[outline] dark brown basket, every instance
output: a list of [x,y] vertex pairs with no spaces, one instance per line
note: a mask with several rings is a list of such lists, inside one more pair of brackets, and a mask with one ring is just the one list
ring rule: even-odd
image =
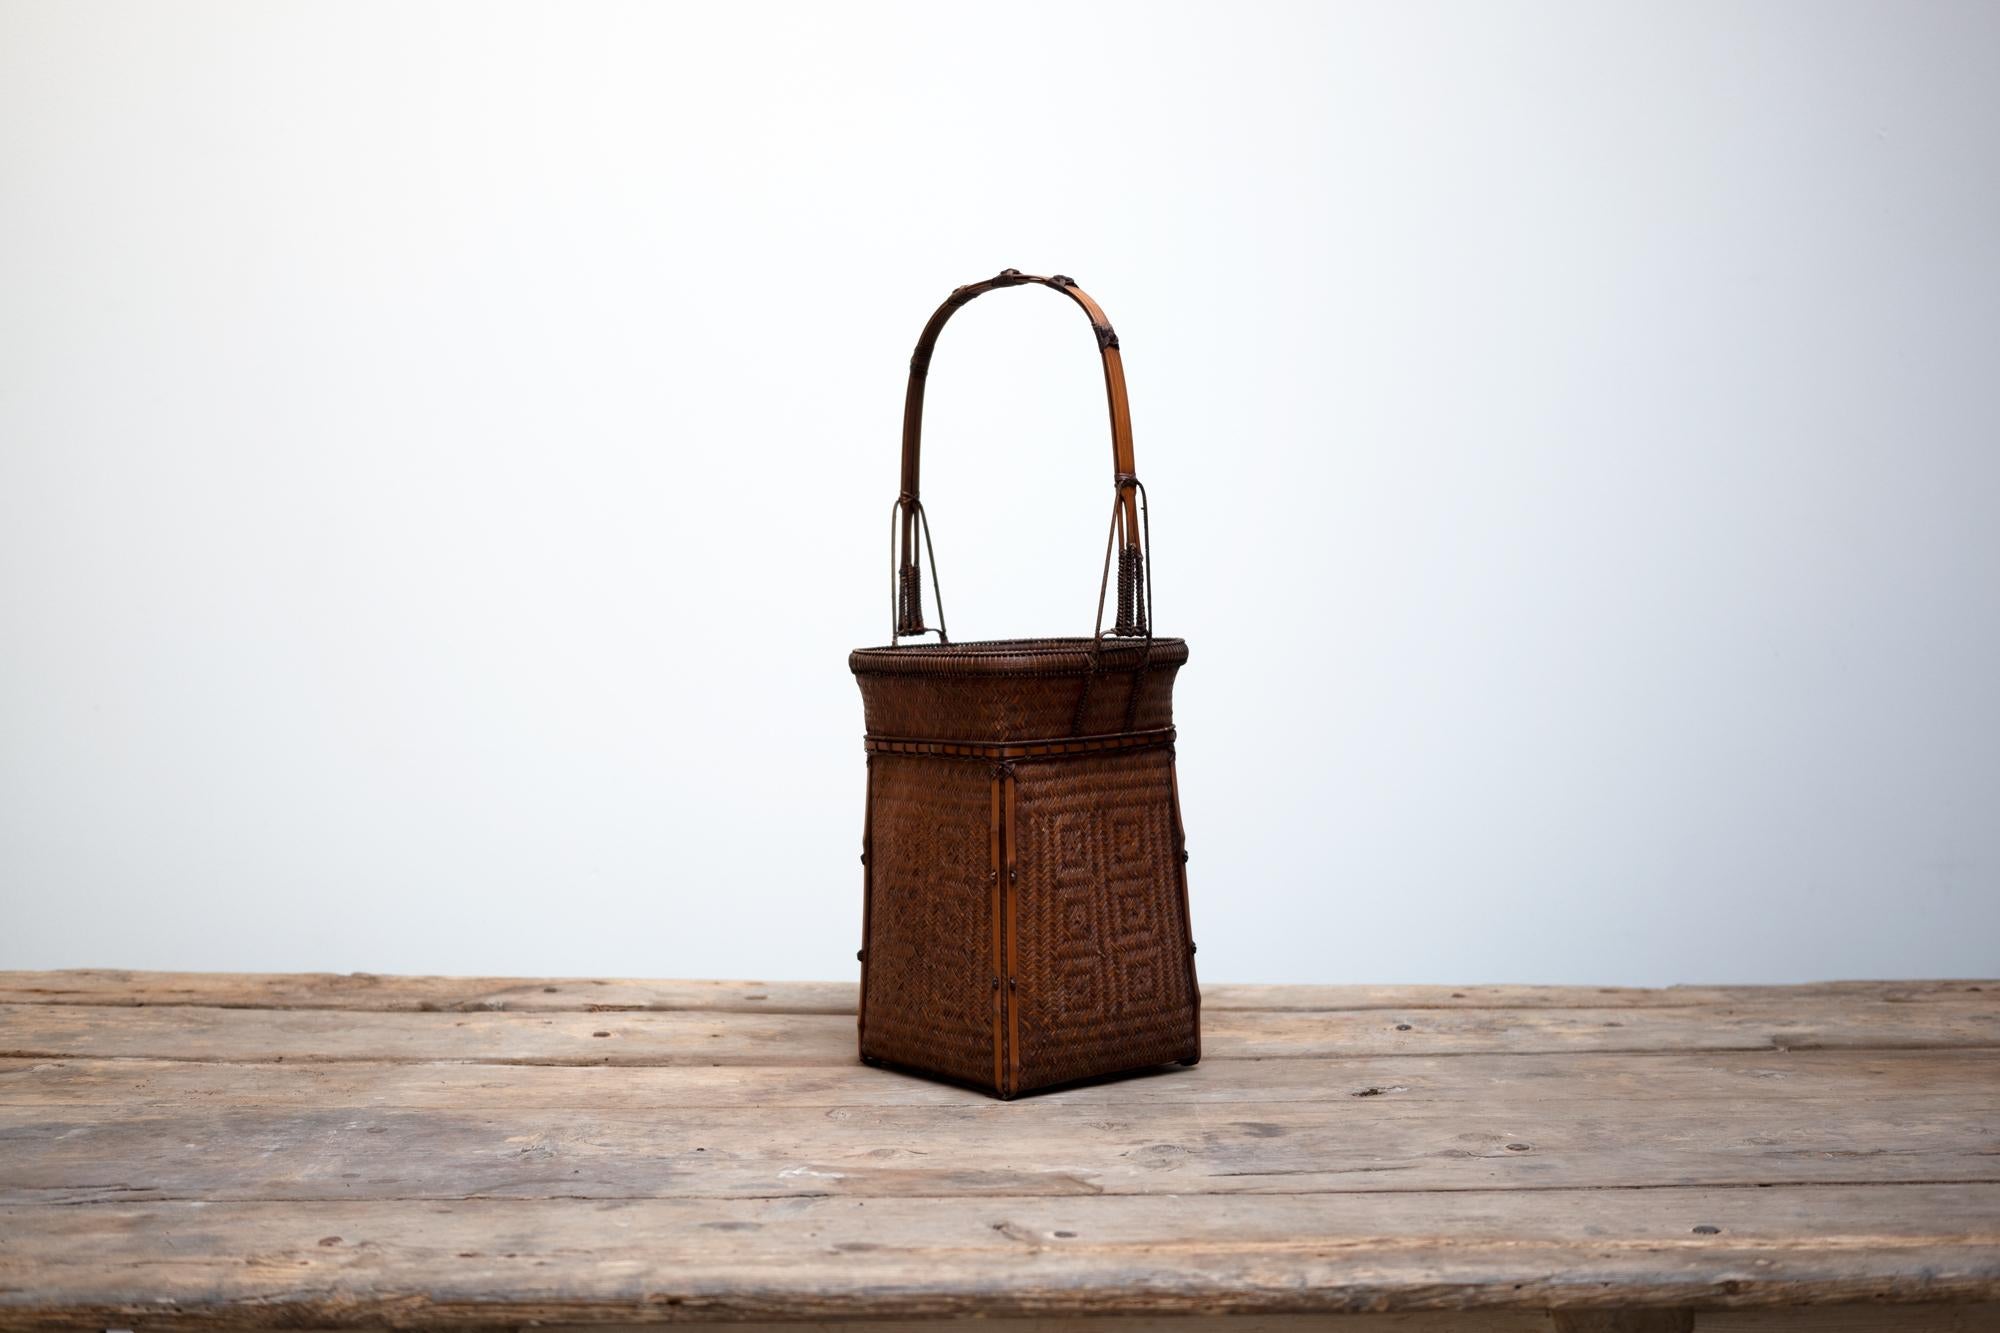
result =
[[[856,650],[849,659],[865,703],[868,759],[860,1043],[861,1058],[950,1077],[1007,1096],[1048,1085],[1199,1058],[1199,1018],[1173,748],[1172,687],[1188,652],[1183,640],[1152,636],[1143,489],[1134,475],[1130,421],[1117,338],[1097,305],[1068,279],[1008,272],[954,291],[925,327],[913,357],[904,424],[902,490],[892,513],[896,548],[890,646]],[[937,336],[953,312],[987,290],[1030,283],[1057,289],[1084,308],[1096,331],[1111,409],[1116,487],[1095,631],[1091,637],[951,643],[938,601],[936,631],[926,628],[918,560],[930,541],[917,486],[924,379]],[[1101,629],[1114,554],[1118,570],[1115,626]],[[902,645],[902,637],[933,632],[939,642]]]

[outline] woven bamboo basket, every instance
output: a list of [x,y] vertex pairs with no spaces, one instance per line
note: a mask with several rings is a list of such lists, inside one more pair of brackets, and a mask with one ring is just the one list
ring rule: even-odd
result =
[[[1187,644],[1153,635],[1144,492],[1134,472],[1131,426],[1118,340],[1100,308],[1068,278],[1005,273],[955,290],[925,326],[912,359],[904,422],[901,492],[892,511],[891,644],[854,651],[849,660],[864,699],[868,764],[859,1048],[863,1061],[932,1073],[1009,1097],[1034,1088],[1199,1058],[1199,1016],[1175,765],[1172,690]],[[956,309],[989,290],[1035,283],[1065,294],[1089,315],[1102,358],[1112,426],[1115,484],[1096,626],[1089,637],[952,643],[947,632],[918,484],[924,384],[937,336]],[[926,625],[919,552],[928,556],[937,626]],[[1116,567],[1114,624],[1104,628],[1106,596]]]

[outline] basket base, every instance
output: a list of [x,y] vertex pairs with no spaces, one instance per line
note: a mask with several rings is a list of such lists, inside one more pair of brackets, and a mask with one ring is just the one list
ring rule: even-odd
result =
[[1000,1096],[1199,1060],[1199,1021],[1171,731],[994,746],[1004,757],[958,742],[870,741],[860,1046],[863,1059],[976,1087]]

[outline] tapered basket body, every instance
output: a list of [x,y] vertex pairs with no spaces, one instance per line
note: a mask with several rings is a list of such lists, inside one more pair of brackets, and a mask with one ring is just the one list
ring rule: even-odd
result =
[[1092,666],[1092,640],[1071,639],[861,649],[850,656],[866,712],[868,761],[861,1048],[862,1058],[932,1072],[1008,1095],[1049,1085],[1172,1062],[1193,1063],[1199,1056],[1198,1011],[1173,745],[1172,690],[1188,648],[1178,639],[1107,643]]
[[[864,701],[868,765],[859,1047],[862,1059],[957,1079],[1005,1096],[1075,1080],[1199,1059],[1199,1019],[1174,750],[1173,687],[1189,652],[1183,640],[1153,635],[1145,493],[1134,471],[1131,421],[1118,339],[1100,307],[1070,279],[1009,271],[954,290],[926,324],[911,359],[904,417],[901,487],[892,511],[891,644],[850,655]],[[930,362],[940,330],[959,308],[992,289],[1038,284],[1066,296],[1088,315],[1104,370],[1113,448],[1113,494],[1094,632],[1088,637],[951,643],[919,488],[923,405]],[[928,554],[937,624],[928,623],[921,555]],[[1116,556],[1112,625],[1103,624]]]

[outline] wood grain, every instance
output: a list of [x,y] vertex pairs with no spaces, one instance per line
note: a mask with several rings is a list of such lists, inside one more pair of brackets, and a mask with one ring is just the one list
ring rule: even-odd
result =
[[[1471,1310],[1426,1311],[1389,1314],[1237,1315],[1181,1315],[1012,1318],[977,1317],[979,1333],[1991,1333],[2000,1326],[2000,1305],[1921,1304],[1771,1307],[1706,1310],[1537,1311]],[[935,1318],[886,1320],[730,1321],[730,1333],[966,1333],[964,1319]],[[657,1323],[538,1324],[538,1333],[628,1333],[661,1327]]]
[[[2000,1326],[2000,1304],[1928,1304],[1760,1307],[1719,1310],[1559,1310],[1531,1312],[1481,1309],[1407,1312],[1390,1314],[1065,1316],[977,1318],[979,1333],[1991,1333]],[[734,1333],[966,1333],[965,1317],[920,1319],[732,1320],[725,1325]],[[538,1333],[630,1333],[663,1327],[660,1323],[544,1324],[533,1325]],[[332,1333],[297,1328],[291,1333]]]
[[[855,1022],[848,1016],[720,1011],[366,1013],[313,1009],[263,1010],[192,1006],[136,1007],[35,1005],[0,1005],[0,1057],[134,1057],[216,1061],[454,1061],[555,1064],[850,1065],[855,1059]],[[1290,1011],[1242,1011],[1203,1015],[1204,1060],[1510,1052],[1981,1048],[2000,1048],[2000,1005],[1977,995],[1915,1004],[1868,998],[1832,1005],[1780,998],[1690,1008]]]
[[85,972],[0,977],[0,1330],[591,1327],[686,1321],[958,1319],[1073,1321],[1018,1333],[1222,1333],[1371,1333],[1805,1330],[1824,1314],[1841,1333],[1990,1329],[2000,1296],[2000,988],[1969,982],[1600,991],[1594,988],[1209,987],[1203,1064],[1000,1103],[957,1087],[856,1065],[849,985],[505,979],[240,977]]
[[1239,1103],[1192,1115],[1186,1105],[1037,1105],[1029,1116],[1006,1104],[846,1108],[804,1114],[792,1107],[488,1110],[358,1108],[336,1104],[280,1109],[211,1105],[188,1109],[0,1107],[0,1202],[70,1203],[127,1199],[253,1200],[883,1196],[1357,1192],[1726,1185],[1744,1180],[1837,1183],[2000,1180],[2000,1126],[1990,1090],[1954,1094],[1916,1093],[1858,1104],[1850,1094],[1711,1106],[1708,1115],[1653,1097],[1635,1105],[1501,1096],[1479,1105],[1400,1105],[1366,1101]]
[[[1845,1099],[1857,1103],[1916,1094],[1991,1094],[2000,1087],[2000,1050],[1809,1050],[1284,1058],[1203,1065],[1037,1093],[1034,1105],[1225,1107],[1247,1102],[1365,1102],[1388,1111],[1419,1105],[1540,1107],[1555,1098],[1567,1106],[1667,1099],[1690,1115],[1723,1113],[1744,1102]],[[0,1105],[214,1108],[330,1106],[448,1110],[551,1109],[647,1110],[734,1107],[987,1106],[982,1093],[894,1071],[848,1066],[506,1065],[441,1062],[218,1063],[176,1059],[0,1059]]]
[[[1392,1314],[1278,1315],[981,1319],[979,1333],[1991,1333],[2000,1327],[2000,1305],[1905,1305],[1772,1307],[1703,1311],[1591,1311],[1531,1312],[1462,1310]],[[966,1333],[961,1321],[927,1320],[732,1324],[732,1333]],[[638,1326],[557,1326],[546,1327],[542,1333],[627,1333]]]
[[1852,1300],[1986,1300],[2000,1287],[1999,1185],[1632,1191],[1533,1191],[1469,1200],[1458,1194],[1155,1198],[796,1199],[396,1203],[104,1205],[0,1211],[0,1231],[18,1239],[0,1254],[0,1316],[18,1328],[47,1313],[103,1327],[197,1319],[212,1327],[490,1324],[498,1307],[514,1322],[798,1317],[1330,1312],[1761,1305]]
[[[566,1011],[671,1010],[853,1014],[857,988],[852,982],[398,976],[374,974],[234,974],[74,969],[54,971],[0,973],[0,1003],[136,1006],[187,1005],[234,1008],[372,1011]],[[1210,984],[1201,988],[1204,1012],[1413,1009],[1690,1007],[1762,1000],[1871,999],[1908,1003],[2000,993],[2000,980],[1839,981],[1797,986],[1679,986],[1662,988],[1500,985],[1274,985]]]

